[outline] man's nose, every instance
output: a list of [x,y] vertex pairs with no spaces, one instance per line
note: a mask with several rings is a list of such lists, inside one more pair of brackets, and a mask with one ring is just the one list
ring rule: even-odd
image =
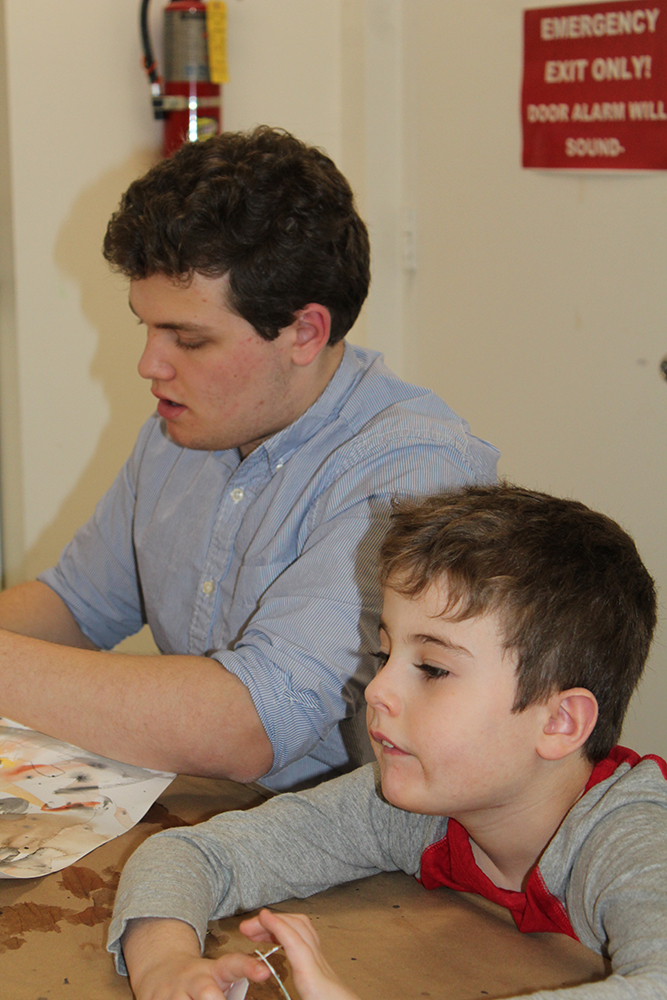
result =
[[144,350],[138,364],[138,371],[141,377],[150,380],[167,381],[175,377],[176,371],[167,354],[166,346],[158,335],[149,333]]

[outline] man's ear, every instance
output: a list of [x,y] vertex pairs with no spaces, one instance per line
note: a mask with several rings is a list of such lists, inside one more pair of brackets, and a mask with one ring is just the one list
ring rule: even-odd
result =
[[596,723],[598,715],[598,707],[596,698],[589,690],[582,688],[573,688],[554,694],[545,705],[546,721],[539,736],[537,751],[544,760],[557,760],[562,759],[582,747],[590,735]]
[[288,329],[292,335],[292,360],[295,365],[304,367],[311,364],[328,343],[331,329],[331,316],[327,307],[317,303],[311,303],[296,312],[294,321]]

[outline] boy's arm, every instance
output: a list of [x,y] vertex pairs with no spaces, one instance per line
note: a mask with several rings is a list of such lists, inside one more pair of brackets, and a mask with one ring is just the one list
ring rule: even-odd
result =
[[412,874],[417,870],[425,839],[432,839],[433,818],[401,812],[381,800],[376,794],[374,767],[368,766],[306,792],[282,795],[251,811],[222,814],[197,827],[168,830],[151,838],[127,861],[118,892],[107,948],[116,954],[119,971],[125,971],[118,943],[129,920],[147,917],[176,918],[192,925],[202,945],[208,921],[292,897],[306,897],[331,886],[382,871],[402,869]]
[[[667,797],[662,787],[667,785],[661,777],[658,789],[656,801],[638,801],[610,811],[586,839],[574,865],[567,897],[567,905],[571,921],[582,943],[606,952],[611,960],[612,975],[602,983],[578,987],[582,1000],[590,998],[646,1000],[667,995]],[[654,766],[646,762],[637,766],[645,769]]]
[[[215,959],[200,958],[198,938],[190,926],[178,920],[148,920],[132,920],[123,936],[122,945],[134,996],[139,1000],[223,1000],[230,985],[243,978],[261,982],[270,978],[271,972],[268,966],[258,958],[242,953],[227,954]],[[255,917],[240,923],[240,930],[253,942],[276,942],[283,947],[291,966],[293,978],[302,1000],[359,1000],[340,981],[324,957],[316,931],[308,918],[298,914],[277,914],[264,909]]]
[[[568,894],[568,908],[574,926],[581,940],[598,951],[608,951],[613,973],[605,980],[562,989],[537,991],[530,996],[542,1000],[658,1000],[667,996],[667,865],[666,804],[640,802],[632,806],[610,812],[586,839],[573,867]],[[282,944],[291,963],[295,982],[303,1000],[358,1000],[338,979],[322,953],[317,935],[307,918],[295,914],[285,915],[262,911],[259,916],[241,923],[241,930],[254,940],[268,940],[270,935]]]
[[258,982],[268,979],[271,974],[267,966],[259,959],[247,954],[233,953],[215,960],[201,959],[199,952],[199,943],[193,929],[179,920],[139,920],[132,922],[123,939],[123,948],[130,974],[133,993],[137,1000],[223,1000],[231,984],[241,979],[251,979]]
[[[375,795],[372,768],[367,767],[309,792],[282,796],[251,812],[222,815],[196,828],[168,831],[153,838],[131,858],[122,877],[108,948],[117,954],[118,965],[123,970],[118,940],[128,919],[145,916],[177,917],[192,924],[202,942],[208,919],[292,896],[304,896],[338,882],[384,870],[416,871],[424,847],[445,833],[440,821],[395,810]],[[567,901],[571,921],[582,943],[601,952],[607,943],[614,973],[604,981],[533,994],[541,1000],[654,1000],[667,994],[667,843],[664,806],[643,807],[613,811],[586,840],[573,869]],[[321,995],[322,1000],[339,1000],[335,992]],[[319,960],[307,958],[307,966]]]
[[604,980],[565,989],[541,991],[533,995],[541,1000],[654,1000],[667,996],[667,798],[663,791],[664,803],[639,802],[609,811],[586,838],[574,862],[566,894],[566,904],[570,921],[582,944],[610,958],[613,973]]

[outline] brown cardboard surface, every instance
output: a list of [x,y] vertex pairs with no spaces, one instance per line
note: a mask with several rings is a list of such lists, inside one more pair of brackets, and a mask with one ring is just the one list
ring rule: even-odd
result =
[[[506,996],[602,978],[608,971],[600,958],[570,938],[553,934],[520,935],[506,911],[487,902],[442,889],[429,892],[408,876],[393,872],[337,887],[311,898],[277,904],[277,909],[307,913],[316,925],[329,961],[345,982],[365,1000],[400,1000],[431,996],[444,1000]],[[95,850],[76,865],[40,879],[0,881],[0,1000],[130,1000],[132,994],[126,979],[117,975],[104,945],[117,883],[124,861],[144,838],[162,828],[200,821],[217,812],[257,805],[261,798],[254,790],[232,783],[180,777],[164,794],[142,822],[123,836]],[[253,949],[237,930],[240,917],[211,923],[206,954]],[[282,997],[275,982],[250,987],[247,1000],[273,1000]],[[279,974],[287,972],[285,959],[279,955],[272,959]]]

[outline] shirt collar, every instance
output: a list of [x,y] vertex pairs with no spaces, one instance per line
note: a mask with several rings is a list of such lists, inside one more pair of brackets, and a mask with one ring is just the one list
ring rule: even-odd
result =
[[350,345],[346,342],[343,356],[337,369],[322,393],[306,412],[291,424],[263,442],[248,458],[259,452],[264,452],[272,472],[282,467],[297,449],[316,434],[322,427],[336,419],[348,398],[365,371],[366,367]]

